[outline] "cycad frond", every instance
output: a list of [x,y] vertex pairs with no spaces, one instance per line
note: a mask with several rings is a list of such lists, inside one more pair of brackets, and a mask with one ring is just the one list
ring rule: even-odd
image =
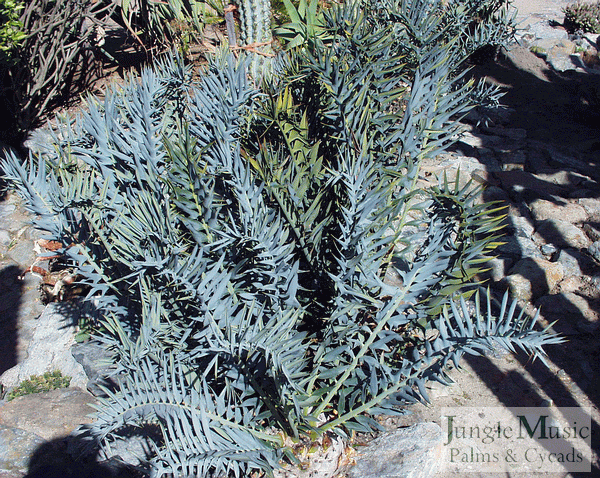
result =
[[278,436],[270,437],[263,432],[255,431],[247,424],[243,424],[227,418],[231,404],[226,402],[222,396],[216,396],[205,381],[190,385],[183,367],[175,363],[174,357],[159,352],[157,357],[143,356],[137,362],[137,370],[123,377],[117,393],[106,389],[107,398],[101,398],[97,421],[81,430],[81,433],[89,434],[109,444],[118,437],[119,430],[126,427],[137,427],[149,422],[157,423],[162,431],[162,439],[154,442],[155,455],[151,460],[154,477],[172,474],[176,476],[205,476],[209,473],[217,474],[233,472],[238,477],[250,470],[271,470],[277,466],[277,456],[269,442],[278,442]]

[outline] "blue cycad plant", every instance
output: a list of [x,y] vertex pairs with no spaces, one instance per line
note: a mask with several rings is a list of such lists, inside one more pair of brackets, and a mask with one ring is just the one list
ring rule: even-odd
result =
[[[444,29],[455,28],[438,2],[415,0],[368,7],[351,2],[324,12],[323,36],[289,51],[273,64],[273,74],[256,87],[246,73],[247,59],[215,58],[196,82],[179,59],[170,58],[119,88],[110,89],[103,100],[90,99],[88,111],[59,128],[52,146],[22,162],[14,156],[7,158],[6,175],[26,199],[40,229],[64,245],[64,258],[76,268],[101,319],[98,337],[114,354],[113,386],[101,400],[96,421],[81,432],[85,438],[107,449],[129,427],[151,423],[160,430],[148,458],[151,476],[245,475],[253,470],[273,471],[282,459],[286,439],[374,429],[376,414],[400,414],[406,401],[427,400],[425,382],[432,380],[448,383],[447,368],[465,353],[476,353],[498,344],[539,356],[543,346],[560,340],[535,326],[536,319],[517,314],[506,298],[496,309],[491,299],[472,295],[478,266],[496,242],[502,217],[493,205],[479,205],[477,191],[442,180],[436,189],[418,189],[420,164],[444,149],[458,131],[458,118],[473,106],[474,86],[459,69],[469,52]],[[462,18],[465,36],[473,18]],[[470,296],[476,307],[466,307]]]

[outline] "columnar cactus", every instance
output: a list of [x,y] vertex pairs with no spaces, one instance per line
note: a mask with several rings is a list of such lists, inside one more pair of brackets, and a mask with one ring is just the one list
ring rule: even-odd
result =
[[240,17],[242,30],[241,35],[242,42],[246,45],[253,45],[257,43],[271,42],[272,38],[270,25],[271,11],[270,0],[238,0],[238,7],[240,11]]
[[270,0],[237,0],[237,8],[239,9],[241,28],[241,48],[254,53],[254,57],[250,67],[252,76],[256,78],[263,76],[270,63],[267,59],[273,56],[272,42],[273,40],[271,26],[271,7]]

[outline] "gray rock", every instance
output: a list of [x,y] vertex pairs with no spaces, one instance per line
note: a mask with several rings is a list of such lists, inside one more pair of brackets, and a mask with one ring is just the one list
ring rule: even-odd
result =
[[[535,174],[536,178],[551,184],[562,186],[566,188],[582,187],[585,183],[590,181],[589,177],[571,170],[557,170],[551,167],[549,171],[548,171]],[[548,157],[552,157],[548,152]]]
[[534,226],[528,218],[521,215],[515,214],[513,208],[511,208],[512,215],[510,213],[507,219],[508,224],[506,232],[520,237],[529,238],[533,235],[534,231]]
[[551,199],[555,196],[566,197],[569,191],[569,189],[561,185],[551,183],[544,179],[528,172],[516,170],[510,171],[501,171],[493,173],[499,181],[501,186],[516,202],[520,202],[524,198],[532,199],[537,198]]
[[1,204],[0,205],[0,219],[1,221],[5,221],[8,217],[16,211],[17,207],[17,206],[13,204],[3,203]]
[[37,435],[47,440],[51,440],[68,435],[76,429],[79,425],[92,422],[90,415],[95,411],[92,406],[95,402],[94,397],[78,388],[64,388],[41,393],[37,393],[18,397],[0,407],[0,423],[5,426],[18,428]]
[[516,263],[503,282],[508,286],[516,297],[520,299],[529,300],[541,297],[554,289],[564,276],[564,271],[561,264],[550,262],[544,259],[534,258],[525,258]]
[[559,254],[557,260],[563,267],[566,276],[581,276],[593,267],[593,264],[589,257],[575,249],[562,249]]
[[584,161],[577,159],[572,155],[566,154],[548,146],[547,151],[550,157],[549,165],[564,169],[565,167],[574,169],[583,174],[590,174],[593,176],[595,173],[594,167]]
[[501,201],[504,203],[509,203],[510,199],[507,193],[501,188],[493,186],[486,187],[482,195],[483,202]]
[[60,304],[53,303],[48,305],[38,320],[31,342],[27,349],[27,358],[21,363],[3,373],[0,377],[0,382],[7,388],[11,388],[33,375],[41,375],[46,372],[57,370],[61,371],[63,375],[72,377],[71,385],[85,389],[88,380],[83,368],[71,355],[70,348],[75,342],[74,338],[76,331],[76,326],[72,325],[76,320],[65,316]]
[[[597,322],[581,321],[576,324],[576,329],[582,333],[587,334],[594,334],[599,328],[599,323]],[[586,388],[588,387],[583,387]]]
[[24,269],[32,265],[37,255],[34,250],[33,243],[32,241],[20,239],[16,243],[10,250],[9,248],[7,255],[24,268]]
[[529,204],[532,217],[538,222],[539,222],[549,219],[563,220],[573,224],[585,222],[588,218],[588,215],[584,208],[578,204],[572,203],[564,203],[560,204],[542,199],[537,199]]
[[534,236],[541,244],[550,243],[560,247],[569,247],[579,249],[589,247],[590,241],[582,230],[569,222],[557,219],[549,219],[541,221]]
[[568,40],[563,40],[548,49],[547,52],[546,61],[554,70],[559,71],[577,70],[579,68],[586,68],[579,55],[574,54],[576,46],[574,43]]
[[30,221],[27,217],[14,213],[8,219],[8,223],[5,225],[8,231],[15,234],[16,236],[20,237],[27,228],[30,227]]
[[557,252],[557,248],[552,244],[544,244],[540,249],[543,255],[551,255]]
[[5,230],[0,230],[0,246],[8,246],[12,240],[9,232]]
[[125,439],[117,438],[110,444],[110,455],[101,450],[99,456],[103,460],[109,460],[113,457],[118,457],[118,459],[131,466],[137,466],[143,464],[153,453],[153,447],[152,442],[161,443],[162,437],[158,428],[152,429],[132,428]]
[[22,237],[29,240],[34,241],[34,242],[45,237],[46,235],[47,234],[39,230],[32,226],[27,226],[21,230],[22,232]]
[[483,353],[486,357],[494,359],[501,359],[510,355],[511,351],[494,341],[493,341],[490,348],[483,351]]
[[0,424],[0,477],[3,472],[7,473],[23,474],[27,472],[28,464],[30,455],[41,445],[46,441],[43,438],[33,433],[20,429]]
[[[460,175],[470,176],[467,174],[481,166],[479,162],[475,158],[468,156],[464,156],[452,153],[450,154],[444,154],[437,157],[436,160],[439,161],[436,165],[444,171],[442,172],[450,173],[449,169],[460,170]],[[452,175],[453,179],[456,175],[453,171]]]
[[505,278],[508,273],[508,271],[513,264],[514,261],[512,259],[505,257],[493,258],[486,262],[483,267],[489,269],[483,274],[485,278],[490,278],[494,282],[498,282]]
[[532,285],[531,281],[519,275],[508,275],[503,280],[498,283],[499,288],[503,290],[509,289],[513,297],[523,300],[530,300],[533,296]]
[[546,319],[553,320],[559,319],[575,325],[579,330],[596,329],[598,324],[598,314],[590,304],[589,300],[573,292],[566,292],[542,297],[536,302],[536,306],[541,307],[541,313]]
[[497,160],[496,155],[493,151],[489,151],[485,149],[479,150],[480,154],[479,162],[480,166],[484,166],[486,170],[492,173],[499,172],[503,171],[501,163]]
[[556,373],[557,376],[562,379],[567,379],[569,378],[569,374],[563,369],[559,369]]
[[477,149],[486,148],[490,148],[501,145],[505,141],[502,137],[483,134],[474,134],[470,132],[466,132],[461,135],[460,140],[458,144],[459,148],[461,143],[472,147]]
[[480,164],[472,158],[468,158],[461,156],[452,155],[447,157],[443,160],[441,165],[436,165],[430,169],[428,163],[424,162],[422,166],[422,171],[426,171],[431,174],[429,182],[436,185],[442,184],[445,178],[449,184],[454,185],[457,178],[460,190],[467,185],[471,179],[470,171],[480,167]]
[[550,171],[550,167],[548,163],[549,156],[542,150],[536,146],[536,141],[529,140],[528,142],[530,146],[528,153],[527,165],[529,171],[537,175]]
[[147,476],[140,468],[136,469],[128,466],[118,459],[99,460],[95,453],[86,453],[82,454],[77,446],[77,440],[70,437],[46,442],[36,449],[29,459],[28,473],[26,477],[35,478],[117,478],[141,478]]
[[38,323],[38,319],[45,310],[45,306],[41,300],[39,287],[41,282],[39,278],[28,273],[21,282],[22,286],[21,293],[21,300],[18,307],[17,316],[19,330],[17,347],[18,353],[18,359],[16,363],[19,363],[25,360],[27,356],[27,351],[32,339]]
[[587,223],[583,225],[583,230],[592,241],[596,241],[600,240],[600,229],[597,228],[588,223]]
[[493,126],[485,126],[480,129],[488,134],[489,134],[507,138],[514,141],[519,142],[524,141],[527,137],[527,131],[522,128],[516,128]]
[[0,373],[20,362],[26,357],[26,351],[31,335],[28,328],[28,324],[37,318],[43,310],[43,306],[39,308],[39,280],[31,275],[20,280],[22,269],[10,259],[0,260]]
[[578,199],[578,203],[585,209],[588,214],[600,217],[600,200],[596,198],[590,197],[584,197]]
[[529,238],[518,236],[506,236],[500,240],[504,243],[495,250],[499,253],[517,259],[527,257],[533,257],[544,258],[537,245]]
[[[571,192],[574,198],[593,197],[597,196],[597,192],[600,188],[600,178],[597,177],[597,179],[588,178],[578,186],[580,187]],[[596,142],[594,145],[590,145],[590,149],[598,147]]]
[[596,241],[590,245],[588,249],[589,254],[596,260],[600,262],[600,241]]
[[97,396],[104,395],[104,392],[99,388],[99,384],[106,385],[105,378],[110,372],[112,362],[110,353],[102,344],[93,341],[89,341],[84,343],[74,344],[71,348],[71,352],[76,361],[83,366],[85,372],[89,380],[87,384],[87,390],[91,393]]
[[513,170],[524,170],[524,166],[527,160],[527,156],[525,151],[521,150],[497,150],[496,153],[498,160],[502,166],[502,170],[506,171]]
[[502,165],[502,170],[505,171],[513,171],[517,170],[521,171],[525,170],[525,166],[524,163],[518,163],[510,161],[505,161]]
[[411,427],[399,429],[391,433],[384,434],[378,437],[367,446],[359,450],[355,466],[349,470],[348,477],[353,478],[422,478],[433,476],[436,472],[442,459],[443,437],[441,428],[436,423],[420,423]]
[[598,49],[599,45],[599,43],[600,35],[596,33],[584,33],[582,40],[584,45],[588,45],[594,48]]
[[534,40],[543,39],[554,39],[559,40],[564,39],[568,39],[568,35],[567,31],[561,28],[556,28],[552,26],[546,21],[541,21],[529,24],[528,29],[521,33],[524,35],[530,35]]

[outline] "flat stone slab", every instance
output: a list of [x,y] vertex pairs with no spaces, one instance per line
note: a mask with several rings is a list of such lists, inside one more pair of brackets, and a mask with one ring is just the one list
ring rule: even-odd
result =
[[563,220],[572,224],[581,223],[585,222],[588,219],[588,215],[584,208],[580,205],[575,203],[559,203],[542,199],[538,199],[531,202],[529,205],[531,212],[533,218],[538,222],[550,219]]
[[27,471],[29,456],[45,442],[44,439],[33,433],[20,429],[7,426],[0,424],[0,478],[7,477],[20,476]]
[[0,408],[0,424],[8,427],[19,428],[47,440],[63,437],[74,431],[79,425],[92,422],[90,416],[94,411],[92,404],[96,402],[93,396],[77,388],[67,388],[54,390],[47,392],[22,396],[4,404]]
[[588,214],[600,217],[600,200],[596,198],[578,198],[578,203],[585,209]]
[[583,231],[574,225],[566,221],[555,219],[548,219],[540,222],[536,230],[535,237],[541,244],[552,244],[561,247],[567,247],[577,249],[586,248],[592,243]]
[[564,270],[562,264],[550,262],[544,259],[534,258],[525,258],[516,263],[510,271],[505,280],[514,295],[520,299],[529,300],[541,297],[554,289],[564,276]]
[[0,382],[8,389],[13,387],[34,375],[42,375],[46,372],[61,371],[63,375],[71,377],[71,385],[83,388],[87,385],[88,379],[83,368],[73,357],[70,350],[75,341],[76,326],[72,324],[75,319],[66,315],[64,308],[61,304],[50,303],[36,322],[32,338],[27,350],[27,359],[3,373],[0,377]]
[[578,337],[582,334],[597,334],[600,325],[599,320],[598,313],[593,302],[573,292],[566,292],[555,295],[542,297],[536,302],[536,306],[540,307],[542,315],[549,321],[557,321],[555,328],[561,335]]
[[427,478],[435,474],[441,461],[443,446],[443,436],[441,428],[435,423],[428,422],[418,424],[381,435],[364,448],[357,450],[356,465],[348,471],[348,478]]

